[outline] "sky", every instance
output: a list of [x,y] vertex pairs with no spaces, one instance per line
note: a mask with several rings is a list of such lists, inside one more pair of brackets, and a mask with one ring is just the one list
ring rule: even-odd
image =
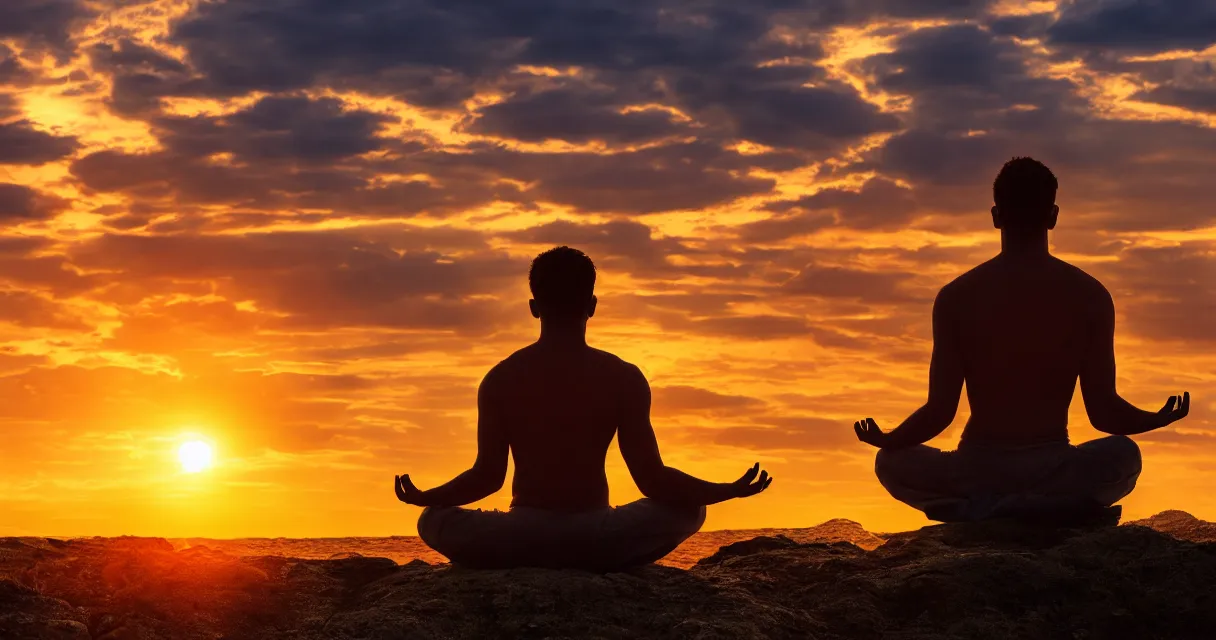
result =
[[[0,535],[318,536],[413,535],[419,509],[396,502],[390,483],[403,472],[427,489],[463,470],[474,460],[475,389],[488,368],[537,336],[525,278],[531,257],[559,243],[581,248],[597,262],[599,304],[588,341],[642,367],[654,390],[653,422],[667,463],[711,480],[733,480],[757,460],[776,477],[767,493],[710,507],[706,529],[807,526],[841,516],[881,532],[923,526],[925,517],[888,497],[873,477],[874,449],[856,441],[851,422],[868,415],[892,428],[926,398],[931,303],[939,287],[1000,250],[989,214],[992,180],[1004,160],[1027,154],[1047,162],[1061,182],[1053,251],[1102,280],[1116,299],[1119,390],[1130,401],[1154,411],[1172,394],[1193,393],[1190,418],[1137,439],[1146,458],[1138,489],[1125,502],[1125,520],[1176,508],[1216,521],[1216,187],[1216,5],[1209,1],[792,0],[344,0],[5,0],[0,3]],[[614,445],[607,463],[614,504],[639,497]],[[176,452],[188,440],[212,446],[214,466],[186,474]],[[1074,443],[1094,437],[1077,394],[1070,423]],[[968,413],[965,400],[953,425],[932,444],[952,448]],[[510,499],[508,486],[477,506],[505,509]]]

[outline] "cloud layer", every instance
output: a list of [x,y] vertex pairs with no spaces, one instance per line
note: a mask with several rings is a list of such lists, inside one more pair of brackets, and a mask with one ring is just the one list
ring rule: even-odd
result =
[[[233,0],[193,3],[170,0],[7,0],[0,8],[0,423],[10,438],[0,470],[1,506],[19,528],[53,534],[96,533],[320,535],[410,533],[412,526],[384,487],[387,476],[408,471],[425,484],[441,481],[472,461],[475,388],[484,370],[535,336],[526,308],[528,260],[544,248],[563,243],[585,249],[600,266],[600,310],[591,326],[593,342],[643,366],[655,388],[655,419],[667,460],[724,481],[760,458],[782,479],[765,507],[727,504],[711,516],[713,527],[790,526],[844,515],[883,530],[915,525],[917,517],[886,499],[870,475],[873,454],[852,439],[849,424],[866,414],[891,427],[924,399],[931,300],[939,287],[1000,248],[987,213],[994,173],[1012,155],[1034,155],[1052,167],[1061,181],[1057,252],[1105,281],[1119,305],[1120,386],[1146,407],[1187,387],[1198,399],[1192,418],[1173,432],[1144,440],[1151,466],[1129,508],[1137,513],[1177,507],[1214,519],[1216,501],[1191,486],[1216,457],[1208,389],[1216,378],[1216,221],[1210,175],[1216,163],[1216,15],[1206,1],[1093,0],[1029,5],[981,1],[677,2],[410,0]],[[213,439],[223,463],[206,483],[186,486],[173,469],[172,446],[185,436]],[[617,501],[636,493],[618,459],[608,467]],[[166,500],[199,504],[161,518]],[[1078,405],[1077,438],[1090,434]]]

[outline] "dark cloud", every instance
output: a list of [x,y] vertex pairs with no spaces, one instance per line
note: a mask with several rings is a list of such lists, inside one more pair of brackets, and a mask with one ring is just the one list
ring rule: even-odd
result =
[[915,298],[902,287],[914,277],[909,273],[867,271],[842,267],[830,266],[808,265],[782,287],[784,292],[791,295],[807,295],[825,298],[839,298],[888,303],[909,301]]
[[89,332],[94,330],[94,326],[73,313],[64,305],[28,291],[0,291],[0,321],[28,328],[47,328]]
[[742,197],[769,193],[775,185],[773,178],[750,176],[750,169],[766,166],[790,169],[800,164],[796,158],[780,153],[747,155],[702,141],[667,144],[643,149],[604,153],[584,152],[547,152],[525,153],[492,146],[474,146],[467,152],[422,152],[408,159],[408,165],[444,179],[460,176],[480,182],[504,178],[529,184],[530,188],[520,196],[524,200],[570,205],[584,212],[643,214],[685,209],[699,209],[725,203]]
[[8,183],[0,183],[0,222],[6,222],[10,223],[23,220],[39,220],[52,217],[65,208],[66,204],[62,199],[40,192],[27,186]]
[[[565,86],[513,91],[507,101],[486,107],[469,124],[470,130],[520,139],[629,142],[683,133],[688,127],[661,110],[622,111],[622,107],[659,103],[684,109],[717,137],[748,139],[768,145],[824,151],[873,132],[894,130],[899,121],[861,99],[851,86],[826,81],[823,69],[811,62],[824,56],[818,44],[768,38],[774,25],[858,20],[871,15],[969,12],[983,2],[942,2],[908,13],[897,3],[863,3],[813,11],[784,0],[751,3],[745,7],[721,1],[689,5],[653,0],[625,5],[600,1],[574,4],[543,0],[508,4],[433,1],[333,3],[316,0],[277,0],[257,3],[242,1],[203,4],[176,24],[169,39],[187,48],[189,69],[135,45],[99,49],[98,55],[115,75],[115,104],[135,110],[167,94],[230,96],[256,91],[279,93],[323,86],[394,95],[420,107],[458,108],[478,90],[513,82],[517,65],[577,67],[596,87],[569,81]],[[802,62],[769,66],[773,59]]]
[[[515,242],[539,245],[571,245],[586,251],[601,269],[626,272],[640,278],[667,278],[683,276],[695,276],[727,279],[745,277],[749,271],[746,266],[723,261],[720,255],[710,250],[698,248],[678,237],[657,237],[647,224],[630,220],[617,220],[599,224],[580,224],[563,220],[501,235]],[[677,262],[672,258],[685,258]]]
[[1138,92],[1131,99],[1185,108],[1191,110],[1216,114],[1216,85],[1208,87],[1159,86],[1150,90]]
[[112,42],[100,42],[86,50],[93,70],[112,76],[110,106],[117,113],[130,116],[154,112],[160,107],[160,98],[172,95],[192,95],[201,91],[201,80],[183,63],[157,50],[137,43],[127,38],[120,38]]
[[1168,105],[1201,112],[1216,113],[1216,67],[1210,62],[1198,62],[1184,61],[1170,64],[1162,69],[1168,76],[1159,80],[1160,84],[1152,89],[1143,90],[1132,95],[1131,99]]
[[0,120],[7,119],[20,114],[20,107],[17,100],[11,94],[0,93]]
[[[69,136],[59,136],[34,129],[28,121],[21,120],[5,124],[0,122],[0,164],[41,164],[64,158],[73,154],[78,147],[76,139]],[[0,103],[0,110],[5,106]]]
[[1027,39],[1041,37],[1056,19],[1052,13],[1039,13],[1035,14],[1003,16],[989,20],[987,26],[992,33],[1003,36],[1011,36],[1023,39]]
[[[1208,183],[1207,170],[1216,159],[1216,131],[1204,126],[1173,121],[1117,120],[1097,115],[1084,95],[1087,91],[1072,80],[1040,78],[1030,71],[1042,53],[975,26],[961,25],[918,30],[897,38],[895,52],[875,56],[864,62],[882,88],[911,97],[910,127],[867,155],[866,167],[914,185],[917,203],[925,214],[977,214],[970,218],[918,221],[918,226],[956,232],[961,223],[978,230],[987,224],[980,213],[991,204],[991,181],[1003,163],[1013,156],[1029,155],[1044,161],[1054,170],[1061,183],[1059,198],[1069,224],[1106,229],[1192,228],[1206,224],[1216,216],[1209,207],[1197,206]],[[1166,216],[1145,216],[1145,210],[1169,210]]]
[[1216,314],[1216,252],[1210,244],[1197,243],[1180,246],[1160,248],[1131,248],[1120,253],[1117,261],[1095,265],[1094,270],[1111,291],[1117,307],[1127,319],[1127,329],[1138,335],[1160,342],[1205,343],[1216,342],[1216,324],[1210,321]]
[[91,17],[93,12],[87,3],[76,0],[4,0],[0,5],[0,38],[12,38],[35,45],[48,45],[59,50],[68,48],[72,28],[83,19]]
[[264,97],[248,108],[221,117],[161,117],[152,121],[160,130],[160,141],[174,152],[188,158],[205,158],[214,154],[231,153],[241,163],[293,161],[303,164],[334,162],[382,148],[383,142],[377,139],[377,131],[391,118],[365,111],[345,110],[341,101],[331,98],[314,99],[294,96]]
[[107,235],[76,245],[69,256],[75,265],[109,271],[108,281],[134,280],[144,284],[201,282],[230,301],[254,300],[260,310],[287,314],[274,322],[282,327],[325,328],[348,326],[374,326],[483,333],[510,320],[502,315],[500,303],[492,297],[524,279],[526,264],[487,249],[480,240],[465,248],[480,248],[477,254],[454,257],[431,248],[432,240],[426,230],[416,229],[408,233],[361,235],[337,232],[268,233],[239,236],[163,236]]
[[[16,83],[30,79],[32,75],[30,71],[10,47],[0,43],[0,86]],[[8,117],[4,110],[0,110],[0,118]]]
[[781,88],[759,88],[743,92],[729,92],[722,96],[736,127],[737,137],[771,146],[816,150],[836,151],[845,144],[871,134],[895,130],[900,122],[895,116],[880,112],[876,106],[861,99],[851,87],[835,86],[812,87],[792,86]]
[[742,238],[755,241],[772,241],[812,232],[834,223],[856,229],[869,229],[900,226],[907,223],[918,209],[913,190],[884,177],[879,176],[868,179],[858,190],[837,187],[825,188],[813,194],[796,199],[771,202],[764,208],[784,214],[770,219],[742,225],[740,231]]
[[703,388],[681,385],[661,386],[653,388],[653,407],[656,415],[704,414],[723,415],[730,415],[754,411],[762,407],[764,403],[759,399],[747,396],[722,394]]
[[1087,103],[1073,95],[1074,86],[1067,80],[1031,76],[1029,69],[1035,51],[1009,38],[1001,37],[976,25],[964,24],[914,30],[895,39],[895,51],[866,58],[861,66],[874,75],[877,85],[886,91],[910,96],[913,100],[909,119],[914,129],[928,129],[963,136],[988,131],[1034,131],[1087,108]]
[[1064,3],[1058,19],[1047,31],[1049,42],[1056,45],[1067,45],[1097,49],[1101,48],[1114,49],[1131,53],[1147,53],[1178,49],[1202,50],[1216,42],[1216,6],[1209,0],[1171,0],[1167,2],[1155,0],[1073,0]]
[[629,144],[679,135],[692,135],[695,130],[681,122],[670,111],[651,109],[623,112],[619,97],[610,91],[547,90],[539,92],[513,96],[505,101],[478,110],[466,129],[471,132],[535,142],[554,139],[580,143],[599,141],[615,144]]

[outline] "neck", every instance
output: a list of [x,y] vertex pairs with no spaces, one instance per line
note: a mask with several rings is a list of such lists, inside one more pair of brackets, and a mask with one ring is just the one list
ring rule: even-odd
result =
[[586,321],[576,322],[560,322],[547,321],[542,318],[540,336],[538,340],[538,344],[569,347],[574,346],[586,346]]
[[1022,231],[1013,232],[1002,228],[1001,237],[1001,254],[1019,257],[1044,257],[1050,255],[1048,230]]

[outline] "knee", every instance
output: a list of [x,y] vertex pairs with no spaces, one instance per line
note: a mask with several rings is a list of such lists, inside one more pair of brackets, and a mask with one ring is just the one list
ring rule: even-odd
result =
[[702,505],[689,510],[687,525],[687,529],[689,536],[696,533],[703,527],[707,514],[707,507]]
[[666,522],[665,528],[690,536],[699,531],[704,524],[707,514],[707,507],[703,505],[692,506],[688,505],[674,505],[662,503],[649,498],[644,498],[628,506],[636,506],[643,507],[652,513],[659,519],[655,522]]
[[1127,475],[1134,475],[1140,473],[1142,466],[1142,456],[1140,448],[1132,439],[1126,436],[1119,435],[1105,438],[1105,444],[1111,455],[1117,462],[1118,467]]
[[897,449],[880,449],[875,456],[874,472],[880,483],[885,486],[889,485],[894,478],[897,477],[902,466],[902,451]]
[[431,548],[435,548],[439,541],[439,533],[441,528],[443,509],[434,507],[426,507],[418,519],[417,528],[419,538]]

